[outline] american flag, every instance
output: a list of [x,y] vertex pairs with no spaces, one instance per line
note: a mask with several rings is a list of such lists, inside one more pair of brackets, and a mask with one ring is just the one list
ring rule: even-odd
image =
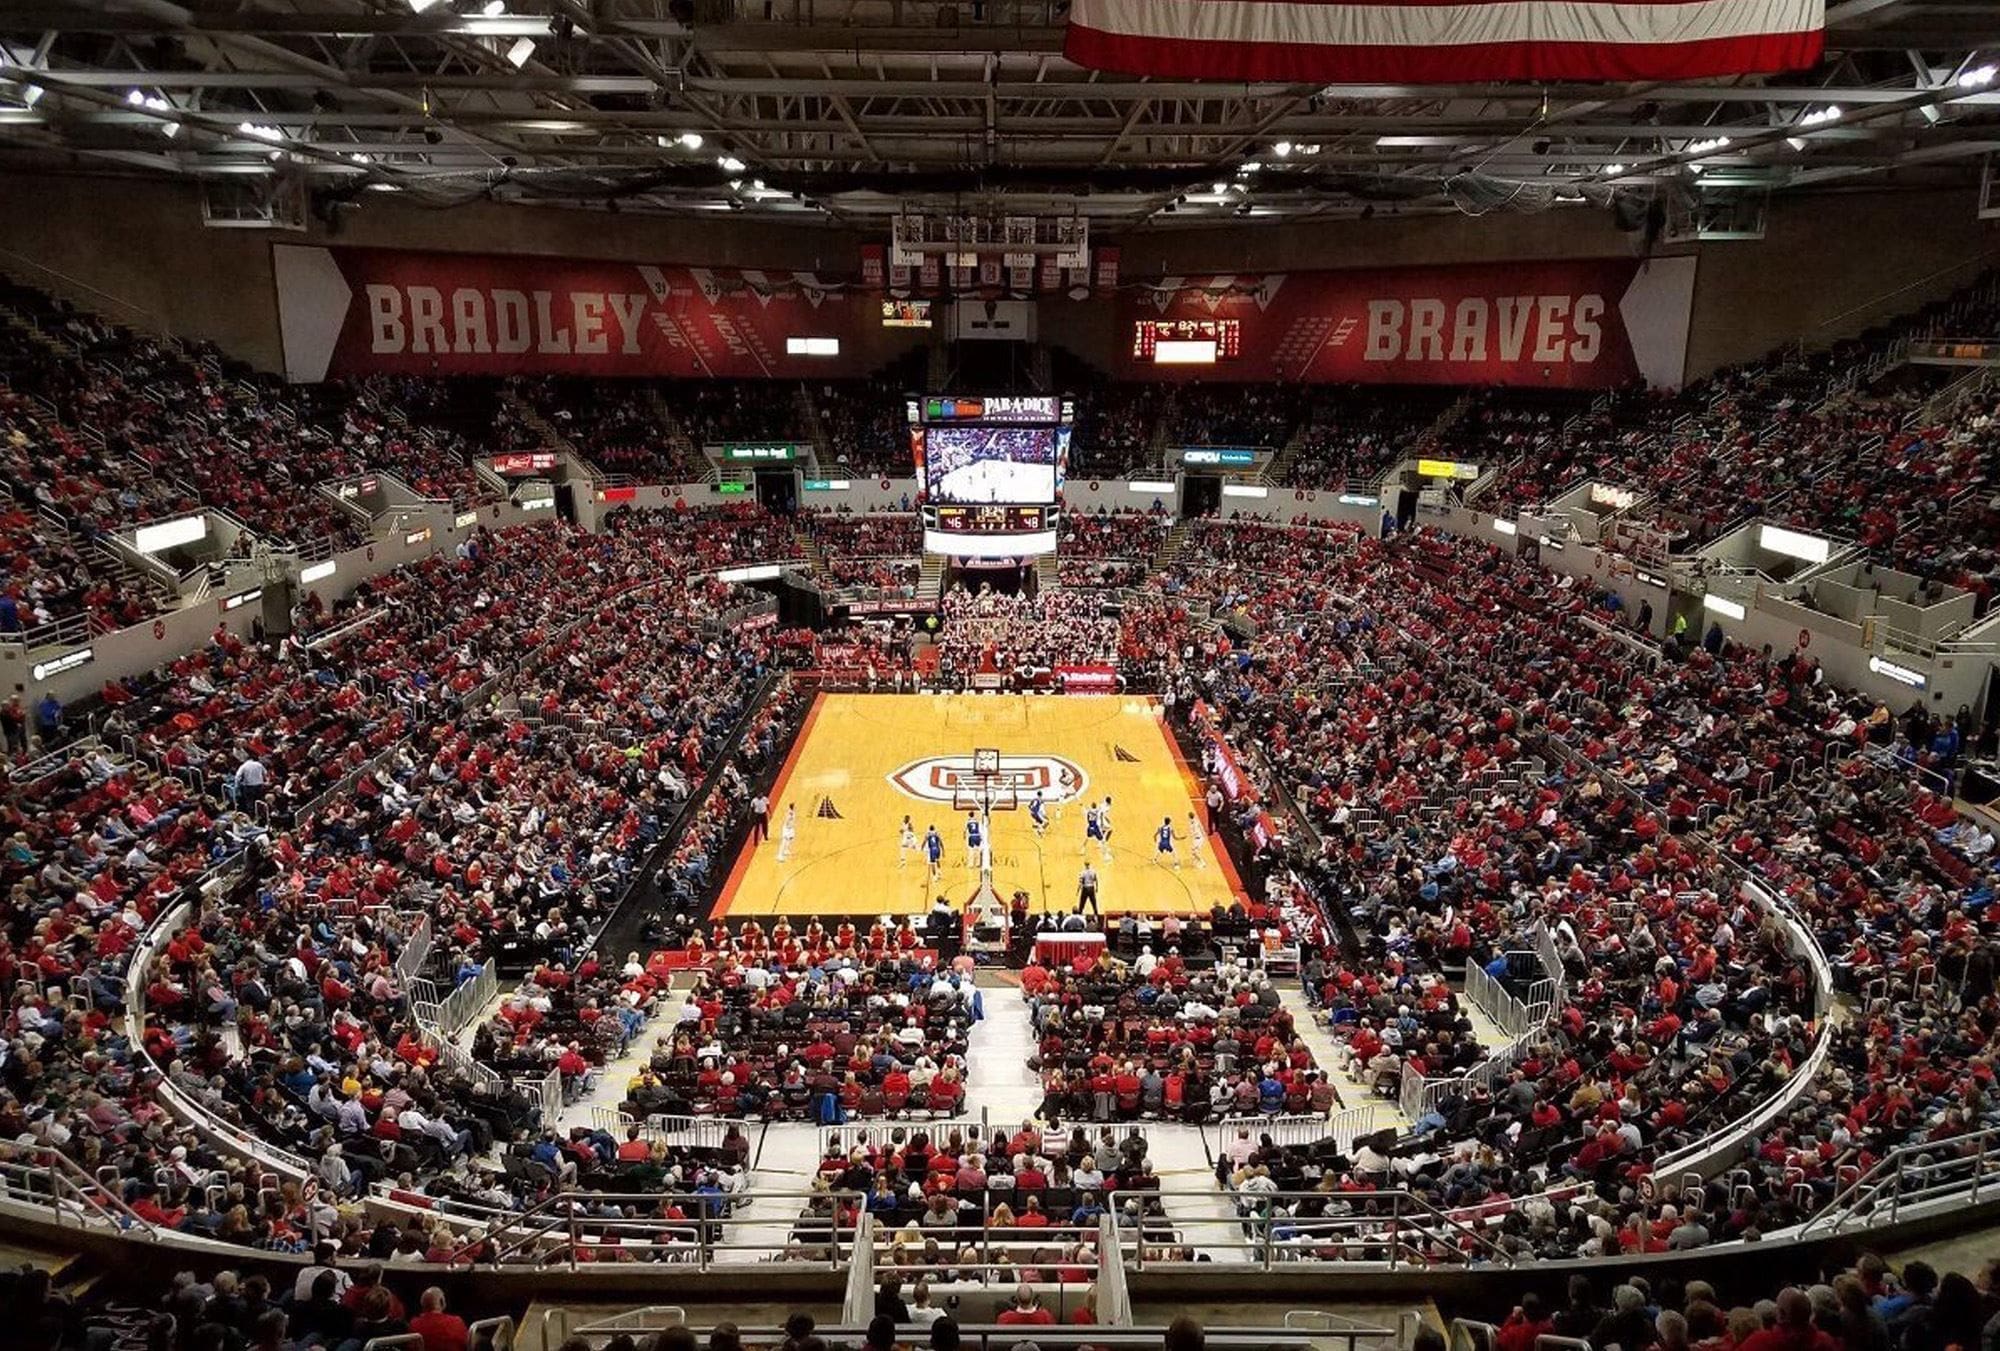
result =
[[1810,67],[1823,51],[1824,0],[1356,0],[1073,0],[1065,55],[1087,67],[1151,76],[1263,81],[1433,84],[1481,81],[1606,81],[1690,79]]

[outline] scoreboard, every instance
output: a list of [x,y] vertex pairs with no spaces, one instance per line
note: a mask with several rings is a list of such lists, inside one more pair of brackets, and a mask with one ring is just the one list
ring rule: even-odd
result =
[[1039,531],[1051,528],[1053,509],[1043,506],[995,505],[963,506],[940,505],[930,509],[934,514],[934,520],[926,523],[937,529],[971,534],[1003,534]]
[[996,559],[1038,556],[1056,551],[1057,508],[1040,505],[962,505],[925,504],[921,509],[924,549],[950,557]]
[[1209,364],[1219,360],[1232,360],[1240,356],[1240,320],[1219,318],[1185,318],[1181,319],[1140,319],[1135,321],[1132,348],[1133,360],[1150,364]]

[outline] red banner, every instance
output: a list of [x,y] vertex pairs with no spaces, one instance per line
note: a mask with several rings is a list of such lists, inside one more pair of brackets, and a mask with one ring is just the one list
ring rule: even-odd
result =
[[[1120,304],[1122,375],[1137,379],[1513,385],[1605,389],[1641,379],[1653,387],[1677,387],[1682,380],[1695,271],[1693,257],[1655,260],[1601,259],[1167,278],[1122,292]],[[1155,365],[1131,355],[1140,320],[1235,319],[1240,337],[1240,355],[1206,364]]]
[[1822,55],[1824,0],[1595,0],[1563,4],[1522,4],[1515,0],[1444,0],[1420,4],[1399,0],[1267,0],[1251,5],[1222,0],[1077,0],[1072,7],[1064,54],[1079,65],[1147,76],[1241,81],[1450,83],[1480,81],[1598,81],[1677,80],[1810,68]]
[[[770,377],[861,374],[855,353],[862,330],[879,321],[879,295],[820,281],[815,274],[488,255],[280,245],[273,252],[288,378],[303,381],[377,373],[454,375],[551,374],[609,376]],[[828,336],[841,340],[840,357],[788,357],[787,339]]]

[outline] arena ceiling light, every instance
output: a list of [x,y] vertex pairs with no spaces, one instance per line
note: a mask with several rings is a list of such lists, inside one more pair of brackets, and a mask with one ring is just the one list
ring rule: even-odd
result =
[[794,356],[825,357],[834,357],[839,355],[840,347],[839,339],[834,337],[789,336],[786,341],[787,354]]
[[536,47],[535,40],[526,36],[516,39],[506,52],[506,59],[517,69],[522,68],[534,54]]

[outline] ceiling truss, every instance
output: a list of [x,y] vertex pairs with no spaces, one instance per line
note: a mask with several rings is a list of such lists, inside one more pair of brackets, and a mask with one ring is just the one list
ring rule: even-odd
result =
[[919,205],[967,211],[1076,212],[1113,226],[1467,208],[1462,185],[1528,186],[1520,201],[1539,207],[1639,191],[1932,185],[1971,179],[2000,144],[2000,7],[1963,0],[1841,0],[1829,6],[1829,58],[1816,70],[1783,77],[1682,85],[1521,86],[1215,84],[1108,76],[1066,62],[1058,18],[1043,4],[913,0],[421,0],[134,0],[30,0],[0,9],[0,166],[91,162],[129,173],[300,178],[322,204],[390,190],[438,207],[479,199],[576,202],[679,214],[732,209],[803,220],[856,223]]

